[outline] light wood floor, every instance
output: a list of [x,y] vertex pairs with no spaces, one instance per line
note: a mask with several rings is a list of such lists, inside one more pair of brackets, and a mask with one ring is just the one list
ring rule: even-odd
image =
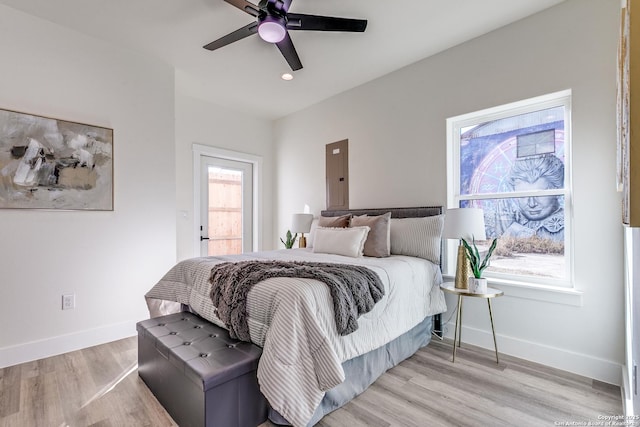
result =
[[[344,407],[325,417],[318,425],[356,427],[383,426],[553,426],[554,422],[573,421],[598,421],[598,415],[622,415],[620,388],[503,355],[500,365],[496,365],[493,352],[464,345],[457,355],[455,364],[451,363],[451,343],[435,341],[386,373],[366,391]],[[0,370],[0,427],[150,426],[159,427],[176,425],[155,399],[136,373],[137,341],[134,337]],[[269,421],[260,427],[273,427]]]

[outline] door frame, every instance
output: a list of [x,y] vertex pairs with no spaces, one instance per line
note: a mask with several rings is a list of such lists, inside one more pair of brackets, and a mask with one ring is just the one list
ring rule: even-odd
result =
[[253,168],[253,184],[252,235],[253,251],[259,251],[262,247],[262,227],[259,220],[262,216],[262,164],[264,159],[260,156],[194,143],[192,148],[193,152],[193,194],[194,218],[192,234],[193,248],[194,256],[199,256],[200,252],[200,227],[202,219],[200,198],[201,188],[201,179],[200,168],[202,156],[213,157],[221,159],[237,161],[252,164]]
[[[211,240],[202,240],[202,236],[210,239],[216,237],[210,228],[212,216],[210,210],[212,204],[211,193],[210,172],[212,167],[219,168],[224,171],[234,171],[238,173],[241,179],[239,188],[241,193],[240,206],[241,206],[240,215],[241,224],[240,229],[240,233],[241,242],[240,253],[254,252],[253,245],[253,171],[254,167],[252,163],[231,160],[208,156],[200,156],[200,177],[201,189],[200,200],[201,216],[200,231],[201,239],[199,256],[209,256]],[[235,252],[214,252],[220,255],[227,255]]]

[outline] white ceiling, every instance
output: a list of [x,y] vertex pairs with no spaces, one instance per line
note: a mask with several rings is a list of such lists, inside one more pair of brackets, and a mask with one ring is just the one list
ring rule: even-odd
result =
[[222,0],[0,0],[2,4],[92,36],[153,55],[174,66],[176,70],[176,87],[179,92],[250,114],[272,119],[284,116],[327,98],[559,3],[564,0],[294,0],[289,11],[299,13],[368,19],[368,27],[365,33],[347,33],[291,31],[291,37],[305,68],[294,73],[294,81],[284,82],[279,76],[290,69],[276,46],[264,42],[255,35],[214,51],[206,51],[202,46],[251,22],[254,18]]

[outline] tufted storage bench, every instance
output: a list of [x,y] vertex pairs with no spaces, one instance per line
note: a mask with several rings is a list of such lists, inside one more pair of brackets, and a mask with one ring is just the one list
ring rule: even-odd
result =
[[165,409],[181,427],[256,427],[267,419],[267,402],[259,390],[256,373],[259,358],[262,352],[261,348],[251,343],[232,340],[227,331],[191,313],[185,312],[150,319],[137,323],[138,339],[138,373]]

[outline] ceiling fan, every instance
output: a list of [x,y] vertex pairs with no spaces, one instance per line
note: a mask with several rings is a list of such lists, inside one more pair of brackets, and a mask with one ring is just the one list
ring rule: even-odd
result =
[[293,71],[303,68],[295,48],[287,30],[333,31],[352,32],[364,32],[367,25],[367,20],[308,15],[288,12],[293,0],[261,0],[257,6],[245,0],[223,0],[255,17],[256,21],[204,46],[205,49],[214,50],[257,33],[264,40],[277,46]]

